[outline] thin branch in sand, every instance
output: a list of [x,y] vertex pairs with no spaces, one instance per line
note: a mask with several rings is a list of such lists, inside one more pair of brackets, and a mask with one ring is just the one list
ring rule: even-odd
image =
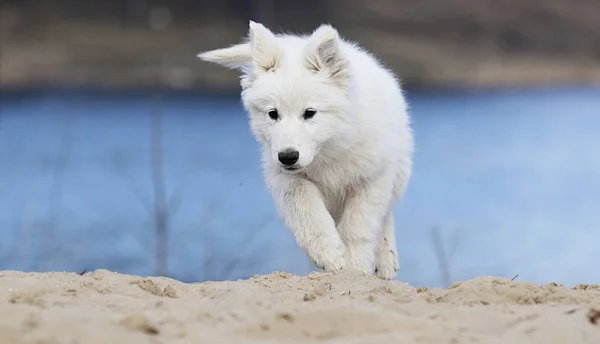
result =
[[191,176],[193,171],[193,167],[185,168],[186,172],[175,189],[172,192],[167,202],[167,206],[169,210],[170,216],[172,217],[176,214],[179,209],[186,191],[187,189],[188,182]]
[[136,179],[128,173],[124,167],[125,159],[121,151],[117,151],[111,158],[114,172],[126,182],[133,195],[153,218],[153,225],[155,237],[155,247],[154,251],[155,259],[154,275],[165,276],[168,272],[167,260],[168,254],[168,234],[170,221],[180,207],[189,180],[192,174],[192,168],[187,168],[186,173],[170,196],[168,196],[165,174],[164,170],[165,166],[164,157],[163,113],[160,94],[154,92],[151,102],[149,141],[150,169],[152,189],[151,193],[147,192],[136,183]]
[[19,256],[22,266],[26,266],[29,268],[28,263],[29,251],[31,243],[33,223],[34,223],[33,218],[31,207],[30,197],[27,197],[24,204],[20,227],[19,232]]
[[[256,242],[256,239],[261,231],[272,219],[272,215],[266,215],[254,225],[248,226],[242,238],[237,241],[243,245],[234,255],[230,254],[222,254],[219,249],[218,237],[210,225],[211,220],[215,213],[217,205],[216,199],[212,198],[208,205],[204,209],[202,220],[203,233],[202,246],[203,253],[202,270],[202,280],[220,280],[230,278],[234,272],[238,270],[253,259],[247,259],[247,254],[246,249]],[[260,255],[262,257],[266,256],[263,249]]]
[[156,261],[155,274],[159,276],[163,276],[167,274],[168,220],[168,208],[167,203],[164,170],[163,141],[162,110],[159,104],[160,99],[159,95],[155,95],[152,104],[152,108],[150,120],[150,148],[151,170],[154,201],[155,241],[155,257]]
[[244,244],[241,250],[238,251],[235,257],[232,257],[224,266],[223,270],[227,277],[231,276],[232,272],[236,270],[240,267],[242,262],[247,262],[248,260],[243,258],[246,254],[246,248],[256,241],[256,238],[260,232],[272,219],[270,215],[262,218],[256,225],[249,228],[248,229],[240,242]]
[[151,198],[149,194],[145,192],[143,188],[139,187],[134,178],[130,174],[126,173],[124,166],[125,159],[121,150],[117,150],[109,158],[111,162],[112,166],[112,171],[123,180],[130,189],[133,195],[143,208],[151,214],[153,210],[152,204],[148,200]]
[[78,108],[78,101],[74,100],[70,105],[69,110],[63,117],[63,129],[58,148],[58,153],[53,170],[49,193],[48,206],[46,213],[46,226],[43,230],[43,245],[36,264],[38,270],[43,268],[39,264],[47,264],[49,256],[56,254],[55,249],[48,246],[56,242],[55,233],[59,225],[59,213],[62,201],[62,193],[64,185],[64,175],[68,165],[73,143],[73,128]]
[[442,276],[443,283],[447,287],[451,285],[451,277],[449,259],[440,231],[438,227],[433,227],[431,231],[431,236],[434,249],[438,264],[439,269]]
[[204,209],[201,222],[203,229],[202,234],[203,256],[202,267],[204,280],[209,275],[214,278],[214,270],[216,254],[214,254],[215,246],[214,231],[209,229],[210,225],[209,224],[215,211],[216,207],[216,201],[213,197],[209,203]]

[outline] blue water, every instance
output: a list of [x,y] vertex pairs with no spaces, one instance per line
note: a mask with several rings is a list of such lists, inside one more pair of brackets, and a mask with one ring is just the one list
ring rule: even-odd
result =
[[[415,170],[404,199],[396,207],[398,245],[401,262],[400,279],[415,285],[438,286],[445,285],[433,245],[432,228],[438,229],[445,247],[448,269],[452,282],[480,275],[494,275],[539,283],[554,281],[571,286],[577,283],[600,283],[600,152],[600,88],[569,88],[528,91],[476,93],[408,93],[416,136]],[[151,102],[147,95],[71,94],[57,92],[2,97],[0,107],[0,269],[80,271],[100,268],[142,275],[152,274],[154,266],[153,192],[151,180],[149,139]],[[169,241],[169,276],[186,281],[233,279],[279,270],[303,274],[313,269],[277,216],[270,197],[264,185],[259,164],[259,147],[251,134],[238,98],[188,94],[162,96],[165,183],[172,200]]]

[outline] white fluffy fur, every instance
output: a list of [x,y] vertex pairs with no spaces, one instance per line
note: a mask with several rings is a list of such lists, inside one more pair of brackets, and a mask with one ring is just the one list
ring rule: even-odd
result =
[[[341,38],[333,27],[323,24],[310,35],[291,35],[275,34],[260,23],[250,22],[247,41],[236,45],[199,54],[199,58],[230,68],[241,70],[242,102],[248,114],[251,130],[263,148],[263,164],[265,180],[279,211],[301,247],[317,266],[325,270],[355,269],[387,279],[395,278],[398,266],[393,214],[394,205],[404,192],[412,170],[413,139],[405,100],[398,80],[368,52]],[[278,160],[278,153],[289,148],[299,151],[298,170],[287,171]],[[316,110],[314,117],[307,119],[302,116],[308,107]],[[280,118],[274,120],[267,114],[276,109]]]

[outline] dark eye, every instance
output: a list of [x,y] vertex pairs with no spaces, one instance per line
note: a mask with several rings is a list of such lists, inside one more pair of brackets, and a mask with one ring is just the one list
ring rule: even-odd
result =
[[303,115],[304,119],[309,119],[315,116],[316,112],[316,110],[312,108],[307,108],[309,109],[306,109]]
[[278,113],[276,109],[275,109],[268,111],[268,115],[271,119],[276,120],[279,118]]

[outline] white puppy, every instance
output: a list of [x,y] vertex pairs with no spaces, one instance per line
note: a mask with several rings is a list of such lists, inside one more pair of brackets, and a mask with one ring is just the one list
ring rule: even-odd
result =
[[387,279],[395,278],[398,264],[393,215],[394,205],[404,192],[412,170],[413,139],[406,104],[400,84],[393,74],[368,52],[341,38],[333,27],[323,24],[310,35],[291,35],[275,34],[261,24],[250,21],[248,40],[240,44],[199,54],[199,58],[230,68],[241,70],[242,102],[248,114],[251,130],[262,147],[265,180],[279,211],[301,247],[317,266],[327,271],[355,269]]

